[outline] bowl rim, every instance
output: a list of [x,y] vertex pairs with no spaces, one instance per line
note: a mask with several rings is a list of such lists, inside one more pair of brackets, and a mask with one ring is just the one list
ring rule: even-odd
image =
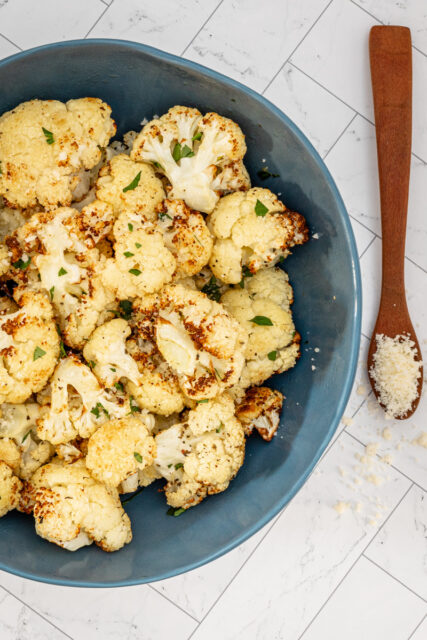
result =
[[0,69],[15,61],[30,57],[35,53],[63,48],[76,48],[86,45],[118,46],[138,50],[154,58],[191,71],[196,71],[245,93],[272,112],[288,127],[303,145],[322,173],[334,197],[344,225],[350,250],[354,296],[352,320],[353,326],[349,365],[342,389],[341,396],[328,429],[308,467],[296,482],[284,493],[279,501],[253,525],[218,549],[201,559],[172,570],[153,576],[104,582],[90,582],[83,580],[44,576],[40,576],[30,572],[10,567],[0,561],[0,569],[20,577],[48,584],[86,588],[105,588],[131,586],[159,581],[179,575],[202,566],[224,555],[251,537],[275,517],[295,496],[306,482],[331,440],[345,409],[354,383],[360,346],[362,305],[362,289],[360,265],[356,242],[348,213],[336,184],[323,159],[306,136],[288,116],[269,100],[251,88],[223,74],[203,65],[151,46],[134,41],[110,38],[89,38],[87,39],[76,39],[50,43],[13,54],[0,60]]

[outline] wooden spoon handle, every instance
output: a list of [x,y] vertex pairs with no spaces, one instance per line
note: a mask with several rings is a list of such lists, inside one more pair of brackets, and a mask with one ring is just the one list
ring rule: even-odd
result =
[[383,311],[389,311],[406,305],[404,282],[404,259],[411,153],[412,107],[412,58],[410,29],[404,27],[392,26],[376,26],[371,29],[369,46],[376,129],[383,243],[381,304],[391,308]]

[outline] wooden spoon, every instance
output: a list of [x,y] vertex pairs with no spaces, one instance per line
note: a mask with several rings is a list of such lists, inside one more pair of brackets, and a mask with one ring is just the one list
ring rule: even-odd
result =
[[[402,334],[408,335],[415,343],[417,351],[416,359],[421,361],[421,350],[408,311],[405,292],[404,273],[404,259],[411,153],[412,106],[412,55],[410,29],[398,26],[374,26],[370,32],[370,61],[375,115],[382,225],[382,287],[379,311],[368,354],[368,373],[373,363],[373,356],[376,351],[376,334],[383,334],[392,338]],[[418,396],[404,418],[410,417],[417,408],[421,394],[423,378],[422,368],[418,383]],[[369,373],[372,389],[378,398],[373,379]]]

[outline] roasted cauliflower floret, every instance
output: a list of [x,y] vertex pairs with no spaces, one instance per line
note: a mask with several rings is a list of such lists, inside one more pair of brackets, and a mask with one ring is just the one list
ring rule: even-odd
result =
[[131,475],[153,464],[155,453],[155,440],[150,434],[151,422],[148,420],[148,426],[140,419],[133,417],[124,417],[126,418],[111,420],[103,425],[89,438],[86,464],[93,477],[110,487],[117,487]]
[[17,299],[20,309],[13,313],[0,316],[0,351],[1,355],[0,374],[0,402],[23,403],[32,393],[37,392],[43,388],[52,374],[59,356],[60,342],[53,317],[52,308],[45,294],[28,291],[21,291]]
[[247,436],[251,434],[255,428],[263,439],[270,442],[276,433],[279,426],[283,400],[283,396],[279,391],[273,390],[267,387],[252,387],[247,390],[243,399],[237,406],[235,415],[241,422]]
[[239,126],[231,120],[214,113],[208,113],[203,117],[197,109],[180,106],[175,106],[159,119],[153,120],[145,126],[135,140],[131,154],[133,160],[152,163],[160,173],[164,174],[170,182],[169,197],[184,200],[188,206],[198,211],[209,213],[214,209],[220,194],[250,187],[249,177],[243,164],[243,158],[246,152],[245,138]]
[[213,239],[202,215],[196,211],[192,211],[182,200],[164,200],[157,208],[158,221],[157,226],[161,229],[165,245],[175,257],[177,266],[176,277],[181,278],[197,274],[208,262],[211,255],[213,244]]
[[177,377],[183,392],[192,399],[213,398],[238,381],[244,362],[244,354],[247,338],[246,331],[234,319],[221,304],[211,300],[203,293],[185,288],[181,285],[165,287],[159,297],[159,311],[154,319],[155,327],[155,339],[158,349]]
[[[40,438],[48,441],[55,445],[66,443],[73,440],[77,437],[88,438],[104,423],[112,418],[119,418],[133,412],[127,396],[116,396],[101,387],[96,377],[87,366],[82,363],[77,357],[72,355],[61,360],[51,380],[51,395],[50,404],[38,421],[37,433]],[[70,393],[69,388],[74,391]]]
[[295,329],[290,308],[293,297],[292,289],[289,283],[287,274],[280,269],[262,269],[253,277],[245,278],[243,289],[239,288],[231,289],[222,296],[221,301],[230,314],[234,316],[249,335],[245,353],[246,362],[238,386],[243,389],[253,385],[259,385],[275,373],[282,372],[294,366],[299,355],[299,336]]
[[3,200],[0,195],[0,240],[3,241],[6,236],[11,234],[19,227],[26,223],[26,218],[22,211],[17,209],[13,209],[3,206]]
[[95,327],[101,313],[114,299],[113,294],[102,285],[101,275],[106,261],[95,246],[112,230],[113,215],[111,206],[99,201],[94,201],[79,212],[70,208],[63,208],[53,211],[34,214],[28,222],[5,241],[13,255],[13,263],[16,268],[14,278],[30,284],[34,288],[44,289],[48,294],[58,317],[63,339],[65,343],[74,348],[81,348]]
[[20,449],[16,443],[12,438],[4,437],[0,439],[0,461],[4,462],[9,465],[12,470],[14,474],[18,475],[19,467],[20,467],[21,453]]
[[0,458],[0,517],[3,517],[8,512],[18,507],[20,499],[20,494],[22,487],[22,482],[14,474],[10,466]]
[[126,154],[120,154],[113,157],[108,164],[101,169],[96,185],[96,197],[112,206],[116,215],[124,211],[128,211],[134,215],[143,215],[147,218],[155,219],[154,208],[162,201],[165,196],[162,183],[156,176],[154,170],[150,165],[134,162]]
[[291,211],[268,189],[253,188],[246,192],[233,193],[222,197],[209,219],[209,226],[215,238],[214,245],[210,261],[210,266],[215,276],[225,283],[236,284],[242,280],[242,267],[246,267],[252,273],[256,273],[260,268],[275,265],[280,259],[289,255],[291,247],[308,241],[308,230],[302,214]]
[[168,482],[165,489],[168,504],[174,507],[188,508],[197,504],[206,496],[224,491],[237,473],[244,461],[245,445],[244,431],[240,423],[234,416],[234,403],[230,396],[224,394],[217,398],[198,405],[195,409],[190,411],[185,423],[175,425],[160,432],[155,438],[157,449],[154,467]]
[[26,484],[21,501],[21,509],[34,515],[36,531],[39,536],[68,550],[74,551],[93,542],[105,551],[116,551],[131,541],[132,536],[130,521],[122,506],[116,489],[106,487],[91,476],[83,460],[79,460],[71,464],[65,464],[62,460],[57,459],[40,468]]
[[96,98],[83,98],[65,103],[54,100],[33,100],[21,104],[0,116],[0,159],[2,170],[0,177],[0,191],[8,205],[14,208],[34,207],[40,205],[46,208],[54,208],[60,205],[69,205],[72,201],[72,195],[79,182],[79,172],[83,169],[92,169],[101,159],[102,151],[116,131],[115,122],[110,118],[111,110],[107,104]]

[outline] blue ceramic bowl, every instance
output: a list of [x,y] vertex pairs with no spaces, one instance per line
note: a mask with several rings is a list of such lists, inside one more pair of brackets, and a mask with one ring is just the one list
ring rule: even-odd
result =
[[[70,553],[44,541],[35,534],[32,518],[13,512],[0,520],[0,568],[25,577],[57,584],[104,587],[137,584],[169,577],[199,566],[227,552],[253,534],[279,512],[301,487],[335,431],[346,404],[353,382],[359,346],[361,306],[361,288],[357,251],[348,216],[338,191],[324,163],[303,134],[283,113],[262,97],[236,82],[196,64],[139,44],[110,40],[83,40],[43,46],[0,61],[0,113],[32,98],[65,100],[86,96],[98,96],[111,105],[120,135],[131,129],[139,129],[142,118],[164,113],[174,104],[194,106],[204,112],[213,110],[236,120],[246,135],[248,151],[245,161],[253,182],[281,193],[287,206],[304,214],[313,233],[317,232],[320,237],[299,248],[284,263],[295,291],[294,318],[302,337],[302,357],[294,369],[271,379],[271,386],[283,392],[286,398],[279,434],[270,444],[256,437],[249,438],[245,464],[226,492],[210,498],[178,518],[167,517],[165,499],[155,486],[147,489],[126,506],[132,521],[133,542],[117,553],[106,554],[94,546]],[[270,170],[281,176],[260,182],[256,172],[263,166],[264,157]],[[312,371],[312,356],[317,369]]]

